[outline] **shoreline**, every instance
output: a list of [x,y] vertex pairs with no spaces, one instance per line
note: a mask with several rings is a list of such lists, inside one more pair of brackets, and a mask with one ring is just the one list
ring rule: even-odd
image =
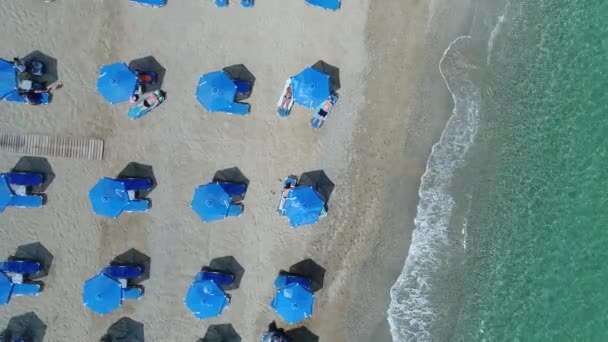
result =
[[[452,97],[439,70],[439,62],[446,48],[454,38],[468,32],[473,12],[473,7],[460,4],[453,8],[447,3],[437,2],[436,7],[444,6],[442,11],[433,13],[430,19],[427,4],[411,2],[388,4],[371,3],[368,15],[368,48],[372,53],[366,93],[367,103],[362,113],[379,113],[383,118],[366,115],[360,116],[355,135],[354,147],[357,156],[351,168],[353,196],[359,203],[349,219],[341,224],[344,236],[337,237],[336,245],[349,251],[344,258],[353,258],[345,268],[352,272],[344,281],[353,285],[344,288],[351,299],[337,306],[347,308],[346,332],[348,341],[393,341],[386,315],[390,300],[389,291],[402,271],[408,252],[419,198],[418,191],[431,149],[443,131],[454,107]],[[392,99],[392,103],[379,103],[372,100],[377,98]],[[441,22],[447,12],[451,13],[450,21]],[[433,21],[434,32],[429,33],[428,28]],[[382,146],[382,151],[378,153],[377,146]],[[407,32],[418,32],[418,36]]]

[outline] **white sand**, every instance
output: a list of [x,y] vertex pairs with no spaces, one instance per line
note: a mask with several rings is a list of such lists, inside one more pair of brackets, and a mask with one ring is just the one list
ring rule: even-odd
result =
[[[209,324],[232,323],[244,341],[256,341],[268,323],[274,320],[289,329],[270,309],[274,278],[279,270],[310,257],[327,269],[324,288],[318,292],[313,320],[303,323],[323,341],[386,341],[386,313],[389,288],[399,272],[407,251],[407,231],[415,210],[417,185],[432,143],[437,137],[450,110],[434,114],[429,102],[412,100],[423,91],[445,91],[417,87],[442,83],[436,70],[437,50],[423,44],[426,21],[426,4],[394,1],[388,6],[373,5],[368,15],[368,0],[345,1],[342,10],[333,13],[307,6],[303,0],[258,0],[254,8],[242,9],[235,0],[229,8],[217,9],[210,0],[171,0],[164,9],[150,9],[129,4],[127,0],[59,0],[48,5],[39,0],[1,1],[0,6],[0,56],[7,59],[39,50],[58,59],[59,78],[65,83],[50,106],[34,107],[0,103],[0,130],[15,133],[57,134],[103,138],[106,142],[105,161],[97,162],[48,158],[57,177],[48,189],[48,205],[37,210],[11,209],[0,215],[0,256],[10,256],[19,245],[40,241],[55,256],[44,292],[37,298],[14,298],[10,305],[0,309],[0,328],[13,316],[33,311],[48,325],[45,341],[95,341],[122,315],[144,323],[146,341],[193,341],[203,336]],[[167,69],[163,87],[169,95],[166,103],[143,119],[132,123],[126,116],[128,104],[109,106],[94,90],[100,65],[143,57],[152,55]],[[152,257],[151,278],[144,283],[147,292],[142,300],[127,304],[105,317],[98,317],[82,306],[81,285],[115,256],[133,247]],[[287,121],[275,115],[275,103],[286,78],[320,59],[340,68],[341,98],[322,130],[314,131],[308,127],[309,112],[297,106]],[[100,176],[114,176],[132,161],[152,165],[159,185],[150,195],[154,206],[147,214],[125,214],[115,221],[92,215],[86,194]],[[285,219],[276,215],[277,192],[285,175],[324,169],[336,186],[329,202],[329,216],[316,225],[291,231]],[[233,255],[246,270],[239,290],[232,291],[232,304],[220,318],[198,322],[182,303],[193,276],[214,257]],[[252,113],[244,118],[205,112],[193,97],[199,74],[241,62],[257,77],[251,99]],[[250,180],[243,217],[204,225],[188,206],[195,186],[210,181],[216,170],[237,166]],[[19,160],[19,155],[0,154],[0,170],[9,170]],[[450,103],[440,99],[438,108]],[[414,104],[418,110],[404,110]]]
[[[104,162],[50,159],[56,178],[47,191],[49,204],[38,210],[8,210],[0,216],[1,235],[0,254],[8,257],[19,245],[40,240],[55,257],[44,293],[36,298],[17,298],[0,311],[3,323],[13,315],[33,311],[48,324],[47,341],[96,341],[114,321],[125,315],[144,323],[147,341],[192,341],[203,336],[208,324],[232,323],[245,342],[255,340],[269,322],[277,318],[268,305],[273,293],[272,283],[279,270],[312,255],[308,246],[321,232],[331,230],[331,218],[316,226],[293,231],[275,211],[280,180],[289,174],[324,169],[337,185],[329,206],[345,194],[341,185],[353,124],[363,91],[362,74],[367,63],[363,37],[367,3],[351,4],[335,14],[306,6],[304,1],[259,1],[253,9],[242,9],[235,0],[228,9],[216,9],[210,1],[171,1],[164,9],[149,9],[117,0],[96,1],[60,0],[47,5],[39,0],[3,1],[0,5],[0,55],[7,59],[39,50],[58,59],[59,76],[65,85],[49,107],[30,107],[3,103],[0,109],[0,129],[16,133],[60,134],[103,138],[107,142]],[[126,116],[128,104],[110,106],[96,93],[95,84],[100,65],[153,55],[167,69],[163,87],[169,97],[164,105],[140,121],[132,122]],[[151,277],[145,284],[146,294],[141,301],[129,303],[105,317],[97,317],[82,305],[81,290],[83,281],[92,276],[118,254],[135,247],[152,258]],[[322,131],[314,131],[308,127],[309,112],[297,107],[287,121],[275,115],[275,104],[286,78],[321,59],[340,68],[343,99]],[[100,176],[115,176],[130,161],[152,165],[159,185],[150,195],[155,207],[147,214],[125,214],[116,221],[93,216],[86,194]],[[246,270],[240,289],[232,292],[232,304],[220,318],[198,322],[182,303],[192,277],[214,257],[233,255]],[[257,78],[251,99],[252,113],[244,118],[205,112],[193,98],[199,74],[242,62]],[[216,170],[237,166],[250,180],[243,217],[204,225],[188,206],[195,186],[210,181]],[[9,170],[21,156],[1,154],[0,170]],[[333,285],[328,271],[327,287],[317,295],[321,306]],[[323,320],[323,312],[318,306],[314,317]]]

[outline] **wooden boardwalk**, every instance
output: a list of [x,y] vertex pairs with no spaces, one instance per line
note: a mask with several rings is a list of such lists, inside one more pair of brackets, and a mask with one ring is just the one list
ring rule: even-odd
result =
[[11,152],[20,154],[80,159],[97,160],[103,160],[104,140],[86,138],[34,135],[13,135],[0,133],[0,151]]

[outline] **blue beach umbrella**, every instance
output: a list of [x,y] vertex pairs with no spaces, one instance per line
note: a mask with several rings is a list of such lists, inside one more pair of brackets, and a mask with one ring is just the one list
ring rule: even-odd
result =
[[279,316],[289,323],[293,324],[308,318],[312,316],[314,301],[314,294],[306,287],[299,283],[291,283],[288,286],[278,289],[274,298],[271,304],[272,307]]
[[13,288],[13,284],[12,282],[4,272],[0,272],[0,305],[5,305],[9,303],[11,296]]
[[317,223],[319,218],[323,212],[325,203],[315,189],[309,186],[301,186],[290,191],[284,205],[285,214],[288,218],[292,227],[296,228],[303,225],[307,225]]
[[313,109],[322,104],[330,95],[330,80],[329,76],[316,70],[311,67],[307,67],[306,69],[291,79],[292,80],[293,98],[295,102],[310,109]]
[[203,185],[196,187],[194,195],[191,204],[192,209],[197,213],[203,222],[210,222],[225,219],[232,201],[231,197],[227,191],[222,186],[216,182]]
[[100,315],[104,315],[120,307],[122,303],[122,286],[118,281],[102,273],[84,282],[83,290],[83,301],[84,305]]
[[12,63],[2,59],[0,59],[0,99],[4,98],[12,93],[18,93],[17,88],[18,84],[17,75],[16,71]]
[[340,0],[306,0],[307,3],[312,5],[318,7],[329,10],[335,11],[339,9],[340,7]]
[[248,113],[248,105],[235,102],[235,97],[237,93],[237,87],[233,80],[223,71],[216,71],[202,75],[197,86],[196,97],[200,104],[209,112],[224,112],[243,115]]
[[228,306],[229,302],[228,298],[224,291],[212,280],[194,281],[190,286],[185,300],[185,304],[194,314],[199,319],[203,319],[220,316],[224,308]]
[[128,101],[134,93],[137,85],[138,79],[134,71],[129,68],[126,64],[119,62],[119,63],[101,66],[97,85],[97,89],[102,96],[110,103],[113,104]]
[[124,182],[108,178],[101,178],[95,186],[89,191],[89,198],[95,214],[112,218],[117,218],[127,206],[130,201],[127,189],[126,188]]

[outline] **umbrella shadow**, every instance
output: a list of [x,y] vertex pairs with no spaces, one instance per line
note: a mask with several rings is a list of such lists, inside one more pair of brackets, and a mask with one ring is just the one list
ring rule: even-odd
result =
[[123,317],[117,321],[109,327],[106,333],[100,340],[100,342],[145,342],[144,330],[144,326],[143,324],[132,319],[127,317]]
[[161,90],[163,81],[165,76],[166,70],[153,56],[147,56],[139,59],[135,59],[129,62],[128,67],[133,70],[146,71],[155,73],[157,78],[156,83],[149,85],[145,85],[145,92],[150,92],[158,90]]
[[290,340],[290,341],[295,342],[317,342],[319,341],[319,337],[310,331],[308,328],[304,327],[300,327],[287,331],[286,334]]
[[133,248],[132,248],[127,251],[115,257],[110,263],[110,265],[116,266],[120,265],[125,266],[137,266],[142,268],[142,274],[139,278],[133,279],[129,279],[129,285],[139,285],[150,278],[151,258],[148,256]]
[[246,82],[250,84],[250,92],[247,94],[237,94],[235,101],[241,101],[249,98],[253,90],[254,84],[256,79],[254,75],[250,72],[244,64],[238,64],[229,66],[222,69],[231,79]]
[[332,93],[336,93],[341,87],[340,80],[340,69],[325,62],[320,60],[311,66],[312,68],[329,76],[330,78],[330,89]]
[[42,76],[32,76],[35,82],[50,84],[57,81],[59,79],[58,74],[57,59],[41,52],[41,51],[36,50],[23,57],[22,60],[26,65],[34,61],[40,62],[44,64],[45,72]]
[[[213,182],[225,182],[237,184],[244,184],[247,189],[249,183],[249,179],[242,173],[238,167],[233,167],[225,169],[216,171],[213,177]],[[233,201],[238,202],[244,200],[246,192],[243,196],[233,196]]]
[[117,178],[146,178],[152,180],[152,185],[150,189],[143,191],[137,191],[136,197],[141,198],[147,198],[151,192],[155,189],[157,185],[157,181],[155,176],[153,170],[152,166],[138,163],[136,162],[130,162],[117,176]]
[[45,202],[47,197],[43,194],[51,183],[54,181],[55,175],[49,162],[47,158],[41,157],[26,156],[19,159],[15,166],[10,171],[16,173],[22,172],[29,173],[37,173],[43,175],[43,184],[39,186],[34,186],[28,189],[35,193],[39,193],[45,197]]
[[47,326],[33,311],[22,315],[12,317],[9,321],[7,327],[0,335],[0,341],[17,341],[21,340],[29,342],[42,342],[46,332]]
[[334,189],[335,185],[329,178],[326,173],[322,170],[317,170],[304,173],[299,177],[298,185],[309,186],[313,187],[321,196],[325,203],[327,210],[327,204]]
[[287,338],[285,330],[282,328],[278,328],[278,327],[275,321],[274,321],[269,324],[267,329],[265,333],[274,333],[274,336],[270,338],[273,340],[278,338],[279,337]]
[[324,278],[326,270],[311,259],[307,259],[292,265],[289,269],[289,274],[294,275],[300,276],[306,278],[311,279],[311,290],[314,292],[321,290],[323,287],[324,282]]
[[49,274],[50,270],[54,257],[40,242],[32,243],[18,246],[14,254],[10,259],[19,260],[32,261],[40,263],[41,269],[37,274],[28,275],[28,279],[32,280],[41,278],[45,277]]
[[242,340],[241,336],[237,333],[232,324],[220,324],[216,325],[210,325],[204,337],[197,342],[241,342]]
[[206,270],[213,271],[230,274],[234,276],[234,281],[232,285],[225,287],[225,290],[235,290],[239,288],[243,276],[245,272],[244,268],[243,268],[233,256],[226,256],[212,259],[207,267],[202,270]]

